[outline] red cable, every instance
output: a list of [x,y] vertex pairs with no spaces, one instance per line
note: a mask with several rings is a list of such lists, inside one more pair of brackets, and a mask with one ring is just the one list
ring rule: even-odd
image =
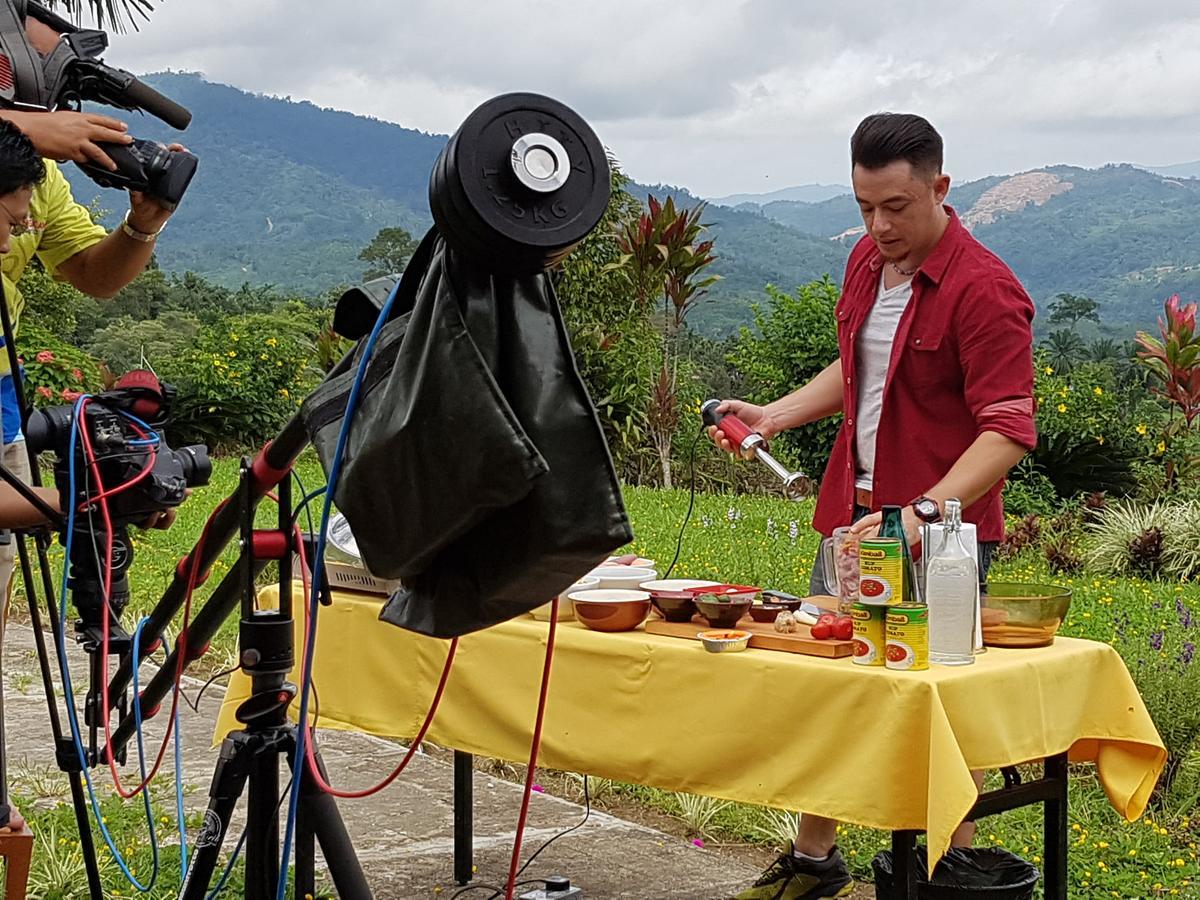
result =
[[[95,497],[91,498],[91,502],[99,502],[127,490],[148,476],[153,469],[156,461],[157,453],[153,446],[147,448],[149,456],[148,463],[138,474],[128,481],[108,491],[103,491]],[[138,433],[141,438],[148,439],[147,434],[135,425],[130,423],[134,431]],[[85,442],[85,446],[90,447],[90,436]],[[80,504],[80,510],[88,504]]]
[[[408,751],[394,770],[376,785],[360,790],[343,790],[331,786],[322,775],[316,761],[313,740],[314,730],[307,721],[302,724],[305,730],[306,760],[309,771],[317,785],[323,792],[342,799],[362,799],[378,793],[388,786],[403,772],[418,749],[432,723],[448,680],[459,639],[454,638],[450,644],[443,670],[427,715],[416,736],[411,742]],[[311,636],[308,612],[308,600],[310,589],[304,546],[298,526],[296,532],[304,592],[304,647],[308,645]]]
[[556,596],[552,603],[550,622],[542,680],[522,803],[514,843],[506,889],[505,900],[513,900],[524,830],[526,825],[537,761],[546,704],[558,615],[558,600]]
[[[102,612],[102,652],[105,663],[105,675],[101,684],[102,713],[108,764],[115,789],[123,799],[132,799],[147,787],[160,768],[172,733],[182,674],[185,666],[187,629],[190,622],[190,606],[199,572],[199,559],[213,518],[224,503],[217,507],[206,523],[195,550],[185,600],[183,622],[178,642],[176,670],[173,687],[171,710],[166,730],[154,764],[144,780],[134,789],[128,790],[122,785],[112,750],[107,665],[110,637],[110,605],[112,574],[113,528],[106,498],[127,488],[149,472],[149,466],[129,482],[122,484],[109,493],[105,491],[86,425],[86,408],[89,401],[85,398],[81,403],[79,415],[84,421],[84,427],[80,429],[86,459],[100,492],[96,498],[106,530],[106,555]],[[134,702],[140,702],[140,698],[134,698]]]

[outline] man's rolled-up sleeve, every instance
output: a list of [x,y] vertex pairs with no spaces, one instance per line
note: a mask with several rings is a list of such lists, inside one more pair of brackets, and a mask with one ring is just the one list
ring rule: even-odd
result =
[[1032,344],[1033,303],[1018,283],[1005,279],[990,284],[975,301],[965,305],[959,325],[959,352],[964,375],[964,393],[967,404],[976,422],[976,433],[993,432],[1005,436],[1029,450],[1036,446],[1037,439],[1033,390],[1034,374]]

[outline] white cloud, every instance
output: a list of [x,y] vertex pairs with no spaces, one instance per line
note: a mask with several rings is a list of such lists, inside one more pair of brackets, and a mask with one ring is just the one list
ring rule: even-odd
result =
[[678,182],[706,194],[768,189],[806,181],[846,181],[848,136],[862,115],[885,108],[927,114],[947,137],[947,168],[965,178],[1059,162],[1094,164],[1112,160],[1179,161],[1200,158],[1200,7],[1188,0],[1133,4],[1119,0],[1011,0],[1005,3],[927,0],[881,6],[788,0],[612,0],[601,4],[516,0],[505,3],[459,0],[361,0],[353,4],[290,0],[162,0],[141,33],[114,37],[109,62],[143,72],[168,68],[203,71],[210,79],[384,118],[428,131],[450,132],[477,103],[504,90],[527,89],[555,95],[583,113],[632,174],[642,180]]

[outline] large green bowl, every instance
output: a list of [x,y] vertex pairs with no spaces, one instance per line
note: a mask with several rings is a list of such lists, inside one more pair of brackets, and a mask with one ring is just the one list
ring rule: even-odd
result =
[[982,597],[982,632],[985,645],[997,647],[1040,647],[1050,645],[1069,610],[1072,594],[1070,589],[1058,585],[1010,583],[988,583],[986,595]]

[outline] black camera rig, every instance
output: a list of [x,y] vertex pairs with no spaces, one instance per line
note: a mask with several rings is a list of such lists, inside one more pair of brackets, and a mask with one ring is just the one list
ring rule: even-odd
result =
[[[123,376],[112,390],[78,403],[31,412],[25,424],[26,439],[33,454],[51,451],[56,455],[55,480],[64,509],[73,506],[77,511],[71,535],[64,520],[59,541],[72,548],[70,582],[82,632],[98,626],[104,600],[101,566],[111,568],[111,587],[107,599],[114,622],[122,614],[130,594],[126,573],[134,555],[127,528],[183,503],[188,488],[207,484],[213,468],[203,444],[170,449],[162,432],[176,391],[158,380],[150,371],[138,370]],[[98,548],[108,545],[110,536],[112,549],[108,561],[101,560]],[[98,519],[97,498],[105,499],[106,520]]]
[[[108,36],[104,31],[80,28],[31,0],[0,0],[0,105],[19,110],[48,111],[63,108],[79,110],[85,100],[131,111],[144,111],[181,130],[187,127],[192,117],[189,111],[123,70],[106,65],[100,56],[108,48]],[[177,207],[195,172],[199,160],[188,151],[174,151],[157,142],[136,139],[129,145],[106,143],[98,144],[118,166],[116,172],[91,161],[76,165],[101,186],[143,191],[168,210]],[[53,51],[43,57],[29,43],[25,28],[26,18],[32,18],[61,35]]]

